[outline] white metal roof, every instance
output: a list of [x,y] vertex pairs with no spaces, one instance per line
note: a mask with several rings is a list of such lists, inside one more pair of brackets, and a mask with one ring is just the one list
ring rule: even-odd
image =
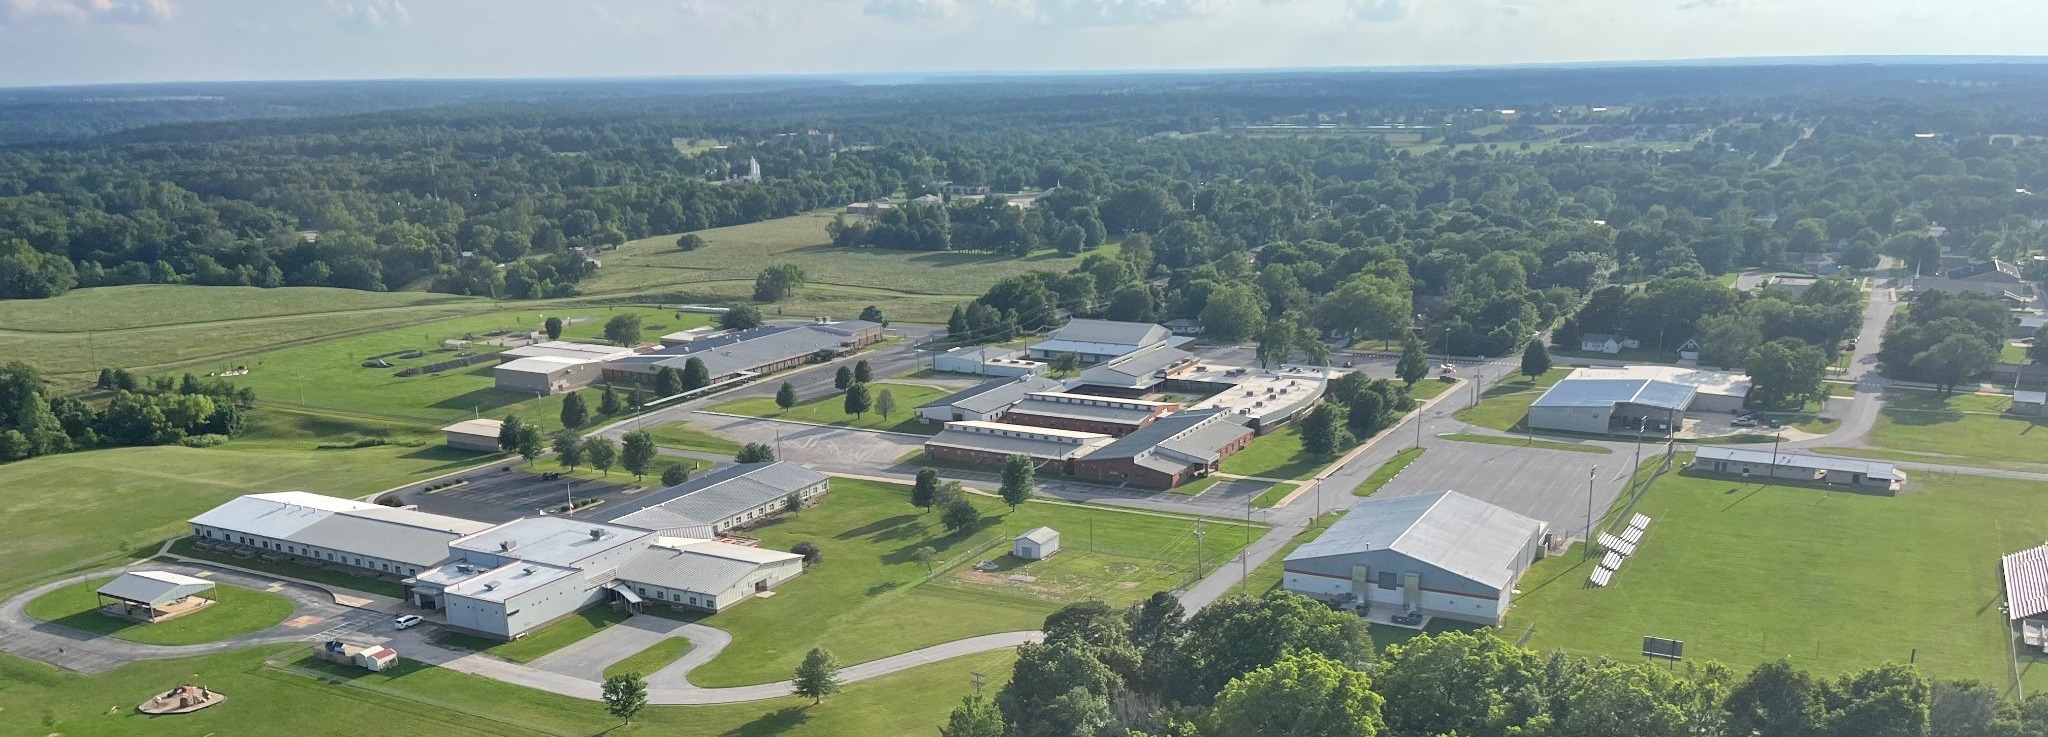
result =
[[2013,391],[2013,400],[2015,404],[2022,403],[2041,404],[2048,403],[2048,391],[2024,391]]
[[2030,549],[2002,556],[2002,563],[2009,619],[2017,620],[2035,617],[2048,612],[2048,543]]
[[[1123,346],[1123,351],[1164,341],[1171,335],[1169,330],[1156,324],[1087,319],[1074,319],[1049,335],[1049,343],[1093,344],[1115,346]],[[1043,343],[1033,348],[1044,350],[1047,344]]]
[[449,542],[451,549],[482,552],[497,556],[540,562],[558,566],[572,566],[577,562],[619,546],[634,543],[652,535],[651,531],[624,526],[558,516],[520,518]]
[[631,349],[622,347],[562,341],[550,341],[501,351],[500,356],[509,356],[518,358],[539,357],[553,357],[571,359],[579,362],[602,361],[634,353]]
[[497,437],[502,431],[502,421],[495,419],[473,419],[460,422],[443,428],[444,432],[467,435],[490,437]]
[[1020,535],[1015,539],[1026,540],[1043,545],[1058,541],[1059,533],[1051,527],[1039,526]]
[[205,579],[164,571],[133,571],[124,573],[97,590],[99,594],[127,601],[144,603],[153,606],[160,605],[215,588],[215,583]]
[[830,480],[823,474],[797,463],[778,461],[735,465],[694,478],[675,486],[648,493],[646,501],[619,508],[608,518],[612,523],[652,529],[666,529],[712,525],[747,511],[785,498],[790,494]]
[[1902,478],[1893,464],[1879,461],[1784,452],[1774,453],[1770,451],[1721,446],[1702,446],[1696,452],[1696,460],[1715,460],[1759,464],[1772,464],[1789,467],[1859,473],[1871,478],[1898,480]]
[[637,555],[619,569],[619,580],[715,595],[730,588],[764,565],[802,559],[797,554],[706,540],[682,538],[663,538],[660,542]]
[[375,507],[371,509],[338,513],[295,532],[285,539],[305,545],[374,556],[424,568],[436,565],[449,557],[448,543],[458,537],[491,528],[489,523],[389,507]]
[[548,355],[521,358],[501,364],[494,368],[494,372],[551,374],[564,369],[591,363],[589,359],[572,358]]
[[1497,590],[1506,587],[1521,572],[1513,569],[1532,539],[1541,534],[1544,523],[1454,491],[1420,495],[1369,498],[1359,504],[1316,539],[1306,543],[1287,556],[1288,562],[1390,549],[1419,562]]
[[283,539],[337,512],[375,508],[377,505],[301,491],[286,491],[246,495],[228,501],[189,520],[192,524],[208,526],[255,536]]
[[443,587],[445,593],[483,601],[504,602],[517,596],[568,576],[581,574],[578,569],[529,560],[518,560],[504,566],[477,574]]

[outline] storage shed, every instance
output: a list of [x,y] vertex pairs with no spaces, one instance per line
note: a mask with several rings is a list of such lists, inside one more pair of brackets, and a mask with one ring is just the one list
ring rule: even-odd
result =
[[1042,526],[1026,532],[1016,537],[1013,542],[1012,555],[1017,558],[1025,560],[1039,560],[1049,557],[1059,550],[1060,536],[1057,531],[1049,527]]
[[104,612],[152,623],[203,608],[213,603],[199,595],[214,590],[215,584],[209,580],[163,571],[133,571],[122,574],[96,591]]

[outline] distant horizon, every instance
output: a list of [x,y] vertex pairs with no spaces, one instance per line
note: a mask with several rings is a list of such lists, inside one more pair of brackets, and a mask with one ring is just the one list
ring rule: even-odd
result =
[[[266,77],[141,80],[45,84],[0,84],[0,90],[20,91],[222,84],[227,85],[384,83],[613,82],[800,80],[836,81],[878,85],[998,78],[1027,78],[1267,74],[1432,73],[1499,70],[1639,69],[1680,67],[1693,68],[1779,66],[1930,65],[2048,65],[2048,54],[2030,55],[1937,54],[1848,54],[1840,55],[1785,55],[1651,58],[1623,60],[1552,61],[1474,63],[1240,67],[1033,68],[938,70],[884,70],[853,72],[791,72],[529,76]],[[860,82],[878,78],[901,78],[885,82]]]
[[252,81],[719,78],[750,77],[910,78],[1233,70],[1436,70],[1531,66],[1750,63],[1757,59],[2031,58],[2048,54],[2048,3],[2027,0],[1804,0],[1794,3],[1759,0],[593,0],[577,3],[534,0],[0,0],[0,87]]

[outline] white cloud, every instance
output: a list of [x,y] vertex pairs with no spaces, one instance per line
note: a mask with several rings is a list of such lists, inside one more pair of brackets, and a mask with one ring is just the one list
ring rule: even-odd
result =
[[176,9],[169,0],[0,0],[0,24],[10,24],[41,20],[51,20],[90,23],[154,24],[170,20],[176,15]]
[[363,0],[356,2],[329,0],[327,4],[330,11],[334,13],[343,29],[352,33],[372,33],[408,25],[411,19],[410,12],[400,0]]
[[[972,15],[977,20],[994,23],[1019,22],[1058,26],[1096,26],[1158,23],[1213,14],[1238,4],[1241,0],[868,0],[862,10],[867,15],[901,21],[924,21]],[[1261,4],[1271,4],[1276,0],[1260,0]]]
[[1407,17],[1409,9],[1406,0],[1349,0],[1346,16],[1351,20],[1363,22],[1382,23],[1399,21]]

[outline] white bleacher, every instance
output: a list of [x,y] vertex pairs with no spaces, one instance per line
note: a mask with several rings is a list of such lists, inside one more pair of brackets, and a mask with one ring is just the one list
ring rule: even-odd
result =
[[1617,572],[1623,561],[1623,557],[1616,552],[1607,552],[1599,566]]
[[1614,571],[1604,568],[1596,568],[1590,575],[1589,579],[1593,586],[1600,587],[1606,587],[1610,582]]
[[1634,544],[1608,533],[1602,533],[1599,538],[1599,544],[1602,548],[1619,553],[1624,557],[1633,555],[1635,548]]
[[1625,530],[1621,536],[1622,540],[1632,545],[1640,544],[1644,529],[1631,527]]
[[1646,529],[1653,519],[1643,514],[1635,514],[1629,523],[1629,527],[1634,529],[1641,530]]

